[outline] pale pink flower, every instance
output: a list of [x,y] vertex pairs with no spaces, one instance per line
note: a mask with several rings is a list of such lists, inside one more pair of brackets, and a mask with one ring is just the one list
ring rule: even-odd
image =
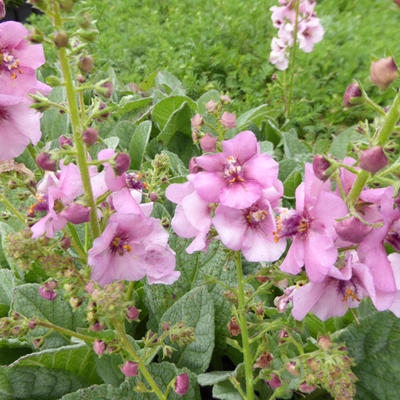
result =
[[250,206],[260,198],[263,190],[276,186],[278,178],[278,164],[266,153],[260,154],[260,149],[255,136],[251,131],[243,131],[233,138],[222,142],[223,152],[214,154],[196,157],[196,165],[204,170],[188,176],[188,180],[192,183],[197,193],[205,202],[214,203],[220,203],[228,207],[237,208],[246,208]]
[[281,70],[285,70],[288,68],[289,62],[289,55],[288,51],[287,46],[281,39],[277,38],[273,38],[272,41],[271,45],[272,51],[271,50],[269,61],[276,66],[277,69]]
[[[0,94],[0,161],[8,160],[18,156],[22,153],[30,142],[36,146],[41,137],[40,122],[41,114],[30,108],[30,102],[22,97],[4,94]],[[11,86],[9,82],[2,82],[0,72],[0,84],[3,83],[2,89]]]
[[299,23],[298,27],[299,37],[298,35],[299,43],[299,48],[303,50],[304,52],[308,53],[312,51],[315,44],[319,42],[323,39],[324,34],[324,30],[318,18],[311,18],[311,19],[303,21]]

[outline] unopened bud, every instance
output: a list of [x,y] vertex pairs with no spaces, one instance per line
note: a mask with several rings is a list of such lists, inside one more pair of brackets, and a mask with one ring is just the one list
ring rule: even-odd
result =
[[376,146],[369,149],[361,151],[359,159],[359,164],[362,169],[374,174],[380,170],[388,165],[389,161],[381,146]]
[[206,152],[215,152],[216,150],[217,138],[213,136],[212,137],[209,133],[205,133],[207,134],[201,138],[200,141],[200,145],[203,151]]
[[72,0],[59,0],[60,5],[61,9],[67,12],[70,12],[72,9],[74,5],[74,1]]
[[68,206],[69,207],[65,209],[59,214],[73,224],[79,224],[90,221],[90,208],[84,206],[80,204],[74,203],[72,203],[72,204]]
[[106,343],[102,340],[95,340],[93,346],[94,350],[98,355],[102,355],[105,353],[106,349]]
[[199,130],[204,123],[204,121],[201,115],[200,114],[196,114],[191,120],[191,124],[193,129],[195,130]]
[[170,328],[170,324],[168,322],[164,322],[162,325],[162,330],[164,331],[168,331]]
[[278,376],[274,374],[271,374],[271,379],[265,381],[273,390],[278,388],[283,385],[282,384]]
[[65,250],[69,249],[71,246],[71,239],[68,237],[63,237],[63,238],[60,243],[62,248]]
[[322,349],[326,351],[327,350],[332,346],[332,342],[328,336],[320,336],[318,339],[318,344],[321,348]]
[[226,129],[230,129],[236,127],[236,115],[228,112],[224,112],[222,115],[220,120],[219,121]]
[[115,161],[115,171],[118,176],[120,176],[125,172],[127,171],[130,165],[130,158],[128,154],[124,153],[119,153],[116,158]]
[[228,324],[228,329],[231,337],[237,336],[241,333],[241,329],[236,318],[237,317],[232,317]]
[[397,67],[394,61],[393,57],[387,57],[371,63],[371,67],[370,74],[370,79],[373,84],[384,90],[398,77],[398,72]]
[[86,73],[90,73],[94,66],[94,61],[92,57],[89,55],[88,55],[81,57],[79,60],[78,66],[81,72]]
[[43,42],[44,38],[43,32],[42,32],[35,27],[33,30],[29,31],[28,40],[32,43],[36,44],[41,43]]
[[99,32],[95,29],[87,29],[89,30],[83,29],[78,31],[79,36],[84,40],[91,42],[93,42],[97,37]]
[[97,142],[98,138],[98,130],[94,128],[89,127],[89,128],[82,132],[82,140],[89,146],[91,146]]
[[29,320],[28,324],[28,328],[31,329],[35,329],[37,325],[35,320],[33,319],[31,320]]
[[296,362],[288,362],[286,365],[286,369],[291,375],[296,376],[300,376],[300,372],[298,368],[297,367]]
[[260,369],[268,368],[274,358],[272,354],[268,352],[263,352],[257,359],[255,365],[254,363],[253,368],[262,368]]
[[138,374],[138,364],[131,361],[126,361],[120,368],[122,372],[126,377],[130,377],[137,376]]
[[78,14],[76,21],[79,26],[84,29],[88,29],[90,27],[91,23],[91,17],[89,13],[85,12],[82,12]]
[[75,297],[71,297],[73,298],[70,298],[69,302],[72,308],[74,309],[78,308],[82,305],[83,301],[81,298]]
[[106,82],[101,85],[105,90],[105,92],[103,94],[104,97],[109,98],[111,97],[113,90],[113,85],[111,81],[107,81],[109,82]]
[[335,221],[334,225],[336,232],[341,239],[347,241],[354,243],[360,243],[364,238],[373,228],[363,223],[356,217],[353,216],[341,221]]
[[139,316],[139,311],[136,307],[132,306],[130,308],[129,306],[126,312],[126,316],[129,320],[134,321],[132,320],[137,320]]
[[232,102],[231,98],[229,96],[225,95],[221,95],[220,98],[222,104],[228,104]]
[[343,102],[346,107],[351,107],[357,104],[356,99],[362,97],[362,92],[358,84],[353,82],[348,86],[346,90],[343,98]]
[[181,374],[176,377],[175,386],[175,392],[179,395],[184,395],[187,393],[189,386],[189,378],[187,374],[186,373],[182,373],[184,374]]
[[67,137],[63,135],[62,134],[59,138],[59,143],[60,147],[73,146],[72,139]]
[[66,32],[62,31],[57,31],[54,33],[53,40],[53,41],[57,48],[61,48],[66,47],[68,46],[69,38]]
[[304,382],[299,385],[299,390],[304,393],[310,393],[316,390],[316,386],[314,385],[309,385],[305,382]]
[[90,329],[94,332],[97,332],[102,330],[105,329],[105,325],[102,324],[98,322],[95,322],[91,327],[90,325]]
[[205,107],[208,113],[212,113],[217,109],[218,103],[213,100],[211,100],[206,103]]
[[34,347],[39,348],[41,348],[44,342],[44,338],[42,337],[34,339],[32,343],[33,343]]
[[51,160],[50,154],[43,152],[41,152],[36,158],[36,162],[38,166],[44,170],[52,171],[56,171],[56,162],[55,160]]
[[52,301],[56,299],[57,295],[57,293],[52,290],[47,289],[45,286],[41,286],[39,289],[40,296],[44,299],[47,300]]
[[325,173],[329,168],[331,166],[330,162],[320,155],[316,155],[314,158],[313,163],[313,169],[315,176],[319,179],[323,181],[325,181],[329,178],[329,174]]
[[286,340],[285,339],[289,337],[289,335],[286,329],[285,329],[281,330],[281,331],[278,336],[279,340],[279,344],[285,343]]
[[150,201],[154,202],[157,201],[158,197],[157,193],[151,192],[149,195],[149,197]]

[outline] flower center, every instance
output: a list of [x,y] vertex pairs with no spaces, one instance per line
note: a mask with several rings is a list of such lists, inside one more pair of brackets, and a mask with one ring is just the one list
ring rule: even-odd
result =
[[0,122],[7,120],[9,117],[9,112],[4,108],[0,107]]
[[301,215],[296,212],[297,211],[285,209],[281,209],[281,213],[276,217],[277,223],[277,230],[274,235],[275,242],[278,242],[280,238],[287,237],[291,237],[299,233],[300,235],[304,236],[309,229],[311,221],[307,215]]
[[128,238],[126,234],[117,234],[113,239],[110,244],[110,249],[112,253],[117,253],[121,256],[125,254],[126,252],[130,253],[132,249],[131,247],[128,243]]
[[20,61],[10,52],[6,50],[3,50],[0,54],[0,64],[4,66],[7,70],[11,72],[11,79],[13,80],[17,78],[17,71],[19,74],[23,74],[23,72],[20,68]]
[[142,190],[144,188],[148,189],[148,187],[147,183],[146,183],[141,180],[143,177],[141,173],[139,172],[138,174],[134,173],[126,174],[126,179],[125,177],[127,187],[130,189]]
[[246,181],[241,177],[242,167],[238,162],[233,156],[229,156],[226,161],[224,172],[224,176],[228,183],[242,182]]
[[250,225],[254,225],[258,224],[263,221],[267,217],[268,213],[266,210],[258,209],[254,211],[253,212],[250,208],[247,213],[246,218],[247,220]]

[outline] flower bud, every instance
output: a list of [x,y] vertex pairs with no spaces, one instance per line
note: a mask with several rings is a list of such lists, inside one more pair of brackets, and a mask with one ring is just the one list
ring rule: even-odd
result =
[[370,72],[370,79],[373,84],[384,90],[397,78],[398,74],[397,67],[394,61],[393,57],[387,57],[374,62],[372,62]]
[[335,221],[334,225],[336,232],[341,239],[347,241],[354,243],[360,243],[364,238],[373,228],[363,223],[356,217],[353,216],[341,221]]
[[115,170],[117,175],[120,176],[125,172],[127,171],[130,165],[130,158],[128,154],[124,153],[119,153],[116,158],[115,161]]
[[361,98],[362,96],[362,92],[358,84],[353,82],[348,86],[346,90],[343,98],[343,102],[346,107],[351,107],[355,105],[356,105],[356,101],[353,99]]
[[6,13],[5,10],[5,5],[3,0],[0,0],[0,19],[4,18]]
[[122,372],[126,377],[130,377],[137,376],[138,374],[138,364],[131,361],[126,361],[120,368]]
[[85,55],[87,56],[84,56],[79,59],[78,67],[82,73],[90,73],[94,66],[94,61],[92,57],[89,55]]
[[199,130],[204,123],[204,121],[201,115],[200,114],[196,114],[191,120],[191,124],[193,129],[195,130]]
[[44,170],[52,171],[56,171],[56,162],[55,160],[51,160],[50,154],[43,152],[41,152],[36,158],[36,162],[38,166]]
[[226,95],[221,95],[220,98],[222,104],[230,104],[232,101],[230,97]]
[[72,139],[67,137],[63,135],[62,134],[59,138],[59,143],[60,147],[71,146],[71,147],[73,146]]
[[170,328],[170,324],[168,322],[164,322],[162,325],[162,330],[164,331],[168,331]]
[[97,142],[98,138],[98,130],[94,128],[89,127],[89,128],[82,132],[82,140],[89,146],[91,146]]
[[65,11],[68,12],[70,12],[72,9],[74,5],[74,1],[72,0],[59,0],[60,8]]
[[95,352],[99,355],[103,355],[105,353],[106,349],[106,343],[102,340],[95,340],[94,343],[93,347]]
[[158,197],[158,196],[155,192],[151,192],[149,195],[150,202],[151,201],[153,202],[157,201]]
[[226,129],[230,129],[236,127],[236,115],[228,112],[224,112],[222,115],[220,120],[219,121]]
[[61,212],[61,215],[73,224],[79,224],[87,222],[91,221],[90,220],[90,208],[84,206],[80,204],[74,203],[72,203],[72,204],[67,207],[69,208],[67,208]]
[[86,29],[90,28],[91,22],[91,17],[89,13],[85,12],[80,12],[77,16],[76,22],[81,28]]
[[130,308],[129,306],[126,312],[126,316],[129,320],[134,321],[132,320],[137,320],[139,316],[139,311],[136,307],[132,306]]
[[28,328],[31,329],[35,329],[37,325],[35,320],[34,319],[30,319],[32,320],[29,320],[28,324]]
[[189,379],[187,374],[186,373],[182,373],[184,374],[181,374],[176,377],[175,386],[175,392],[179,395],[184,395],[187,393],[189,386]]
[[98,321],[96,322],[91,326],[90,325],[90,329],[94,332],[97,332],[102,330],[105,329],[105,325],[101,324]]
[[320,155],[316,155],[314,158],[313,163],[313,169],[315,176],[319,179],[323,181],[326,181],[329,177],[329,176],[326,172],[329,168],[331,166],[330,162]]
[[286,340],[285,339],[289,337],[289,335],[286,329],[282,329],[278,336],[279,340],[279,344],[285,343]]
[[38,29],[35,26],[35,28],[29,31],[29,34],[27,39],[32,43],[35,44],[42,43],[44,39],[44,37],[43,32],[42,32]]
[[232,317],[228,324],[228,329],[231,337],[237,336],[241,333],[241,329],[236,318],[237,317]]
[[57,31],[54,33],[53,40],[53,41],[57,48],[61,48],[66,47],[68,46],[69,38],[66,32],[62,31]]
[[388,165],[389,161],[381,146],[376,146],[369,149],[361,151],[359,159],[359,165],[362,169],[374,174],[383,168]]
[[318,344],[321,348],[322,349],[326,351],[332,346],[332,342],[328,336],[320,336],[318,339]]
[[190,173],[195,174],[193,173],[197,173],[203,170],[202,169],[197,163],[196,158],[197,157],[192,157],[189,161],[189,167]]
[[44,286],[41,286],[39,289],[40,296],[44,299],[47,300],[52,301],[56,299],[57,295],[57,293],[52,290],[49,289]]
[[291,361],[293,362],[288,362],[286,365],[286,369],[291,375],[296,376],[300,376],[300,372],[297,367],[296,362]]
[[113,90],[113,85],[111,81],[107,81],[100,86],[105,89],[106,89],[105,93],[103,93],[103,96],[107,98],[110,98],[112,94]]
[[257,359],[255,365],[254,363],[253,368],[262,368],[260,369],[268,368],[274,358],[272,354],[268,352],[263,352]]
[[212,113],[217,109],[218,103],[213,100],[211,100],[207,102],[205,106],[206,110],[208,113]]
[[60,243],[62,248],[65,250],[69,249],[71,246],[71,241],[69,237],[63,237],[63,238]]
[[299,390],[304,393],[310,393],[314,391],[315,391],[316,387],[315,385],[309,385],[305,382],[304,382],[299,385]]
[[34,339],[32,343],[33,343],[34,347],[39,348],[41,348],[44,342],[44,338],[42,337]]
[[216,144],[218,139],[216,137],[212,136],[208,133],[200,139],[200,145],[203,151],[206,152],[215,152],[216,150]]
[[394,0],[394,3],[398,6],[400,7],[400,0]]
[[278,388],[283,385],[282,384],[278,376],[274,374],[271,374],[271,379],[269,380],[265,380],[265,381],[273,390]]
[[83,301],[81,298],[75,297],[71,297],[69,300],[69,302],[72,308],[75,309],[79,308],[82,305]]

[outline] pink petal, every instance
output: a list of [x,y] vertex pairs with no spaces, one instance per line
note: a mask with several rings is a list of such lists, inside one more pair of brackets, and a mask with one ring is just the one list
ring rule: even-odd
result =
[[274,160],[267,154],[263,153],[250,159],[244,166],[245,170],[244,175],[245,180],[253,180],[260,184],[262,187],[266,187],[273,186],[277,180],[279,167],[278,163]]
[[297,320],[302,320],[307,314],[314,306],[318,302],[325,291],[326,285],[325,283],[314,283],[310,282],[310,283],[298,288],[294,291],[293,298],[293,306],[292,313],[293,317]]
[[175,203],[181,203],[181,202],[184,198],[184,197],[188,195],[194,191],[194,189],[193,185],[189,182],[184,182],[186,183],[178,184],[170,184],[167,188],[165,194],[168,200]]
[[239,164],[243,165],[247,161],[258,153],[258,143],[256,138],[253,132],[249,131],[243,131],[234,137],[233,139],[222,141],[222,147],[225,157],[229,156],[233,156],[238,160]]
[[280,266],[280,269],[285,272],[292,274],[298,274],[301,270],[304,263],[304,247],[305,245],[303,240],[299,237],[295,237],[292,243],[289,248],[288,252],[283,262]]
[[226,185],[225,181],[222,176],[216,174],[211,172],[199,172],[199,173],[188,176],[196,191],[203,200],[207,202],[220,202],[220,194],[222,190]]
[[221,204],[229,207],[241,209],[249,207],[254,203],[260,198],[262,193],[262,189],[260,185],[254,182],[236,182],[224,187],[222,190],[220,197]]
[[209,172],[216,172],[223,171],[225,163],[226,158],[224,154],[220,153],[216,153],[218,154],[205,155],[201,156],[195,158],[195,162],[196,162],[198,166]]

